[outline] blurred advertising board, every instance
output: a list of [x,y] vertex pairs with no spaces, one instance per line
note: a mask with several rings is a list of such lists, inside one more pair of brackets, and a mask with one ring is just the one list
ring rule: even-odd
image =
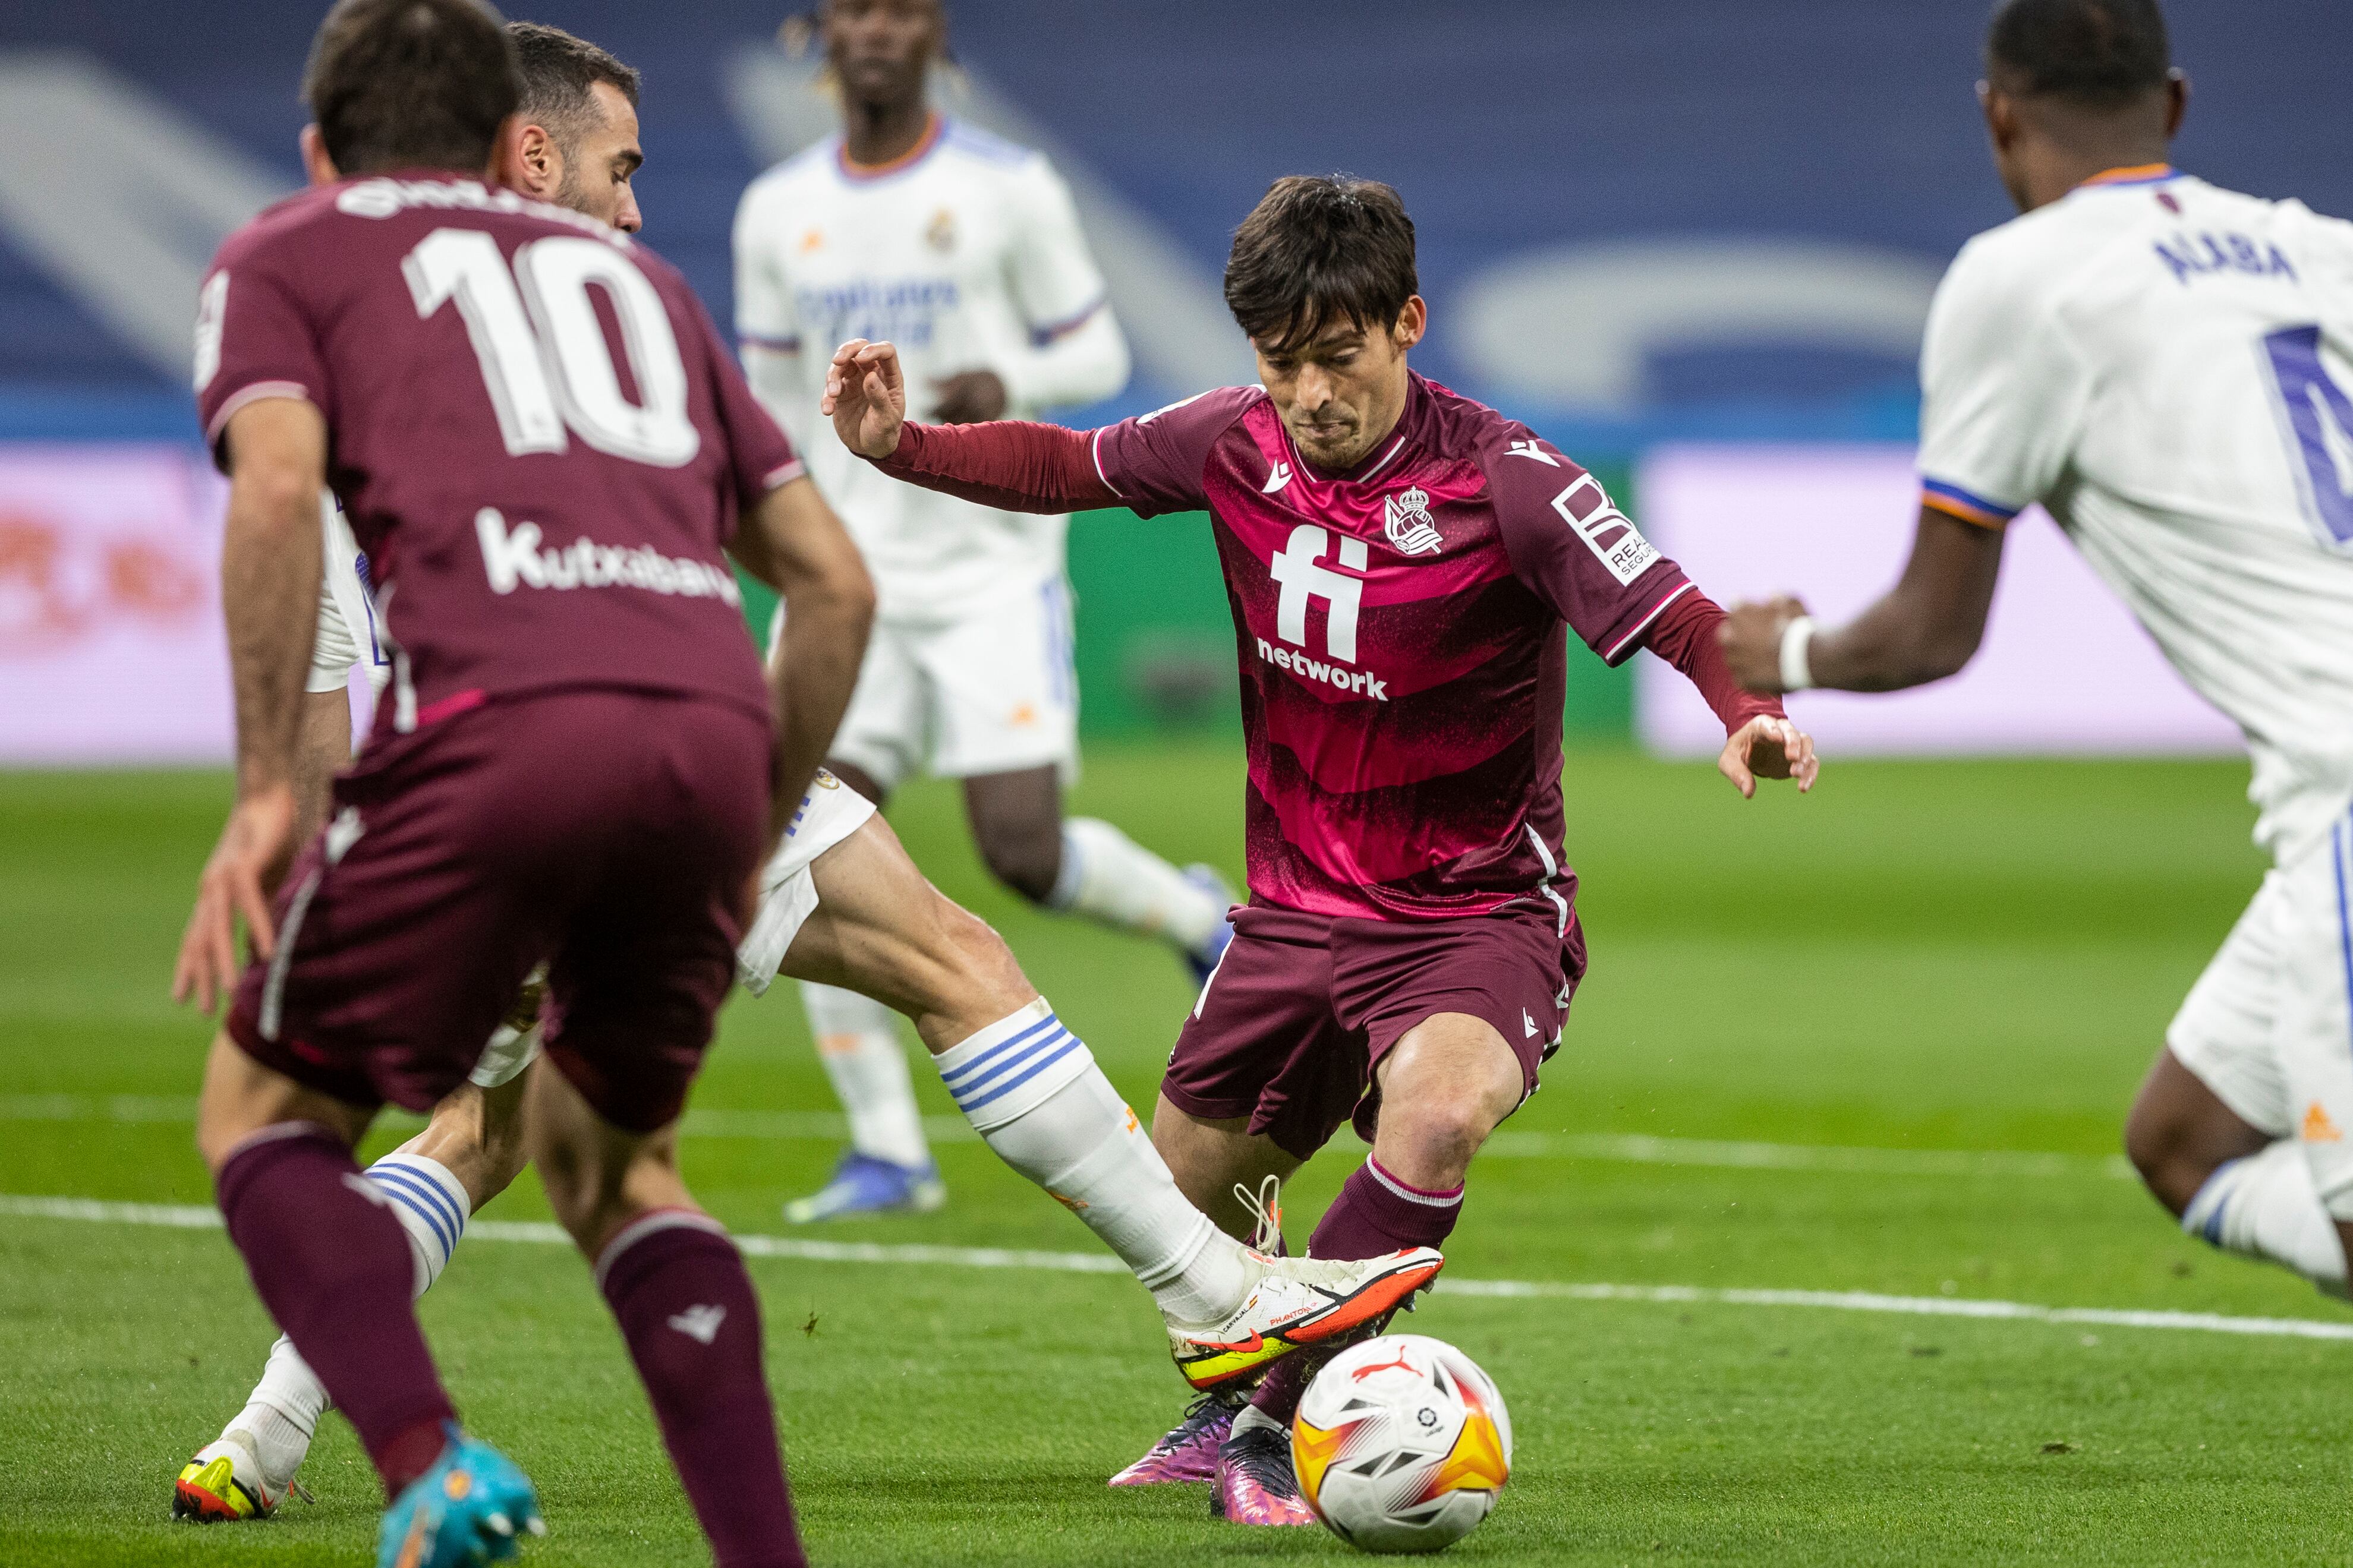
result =
[[[2037,508],[2011,523],[1984,645],[1967,668],[1950,680],[1895,695],[1807,692],[1790,702],[1791,714],[1815,734],[1826,754],[2230,754],[2244,750],[2234,727],[2191,692],[2052,521]],[[1668,446],[1652,449],[1638,467],[1637,519],[1646,534],[1720,603],[1794,592],[1828,625],[1851,617],[1894,584],[1908,555],[1919,503],[1914,447],[1895,446]],[[1637,734],[1648,749],[1672,756],[1715,755],[1723,746],[1723,727],[1685,680],[1660,659],[1637,660]]]
[[221,763],[232,757],[232,702],[216,579],[225,489],[197,449],[185,444],[0,445],[0,765]]

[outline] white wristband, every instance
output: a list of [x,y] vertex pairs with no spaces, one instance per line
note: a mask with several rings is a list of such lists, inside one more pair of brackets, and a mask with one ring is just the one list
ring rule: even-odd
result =
[[1785,693],[1810,689],[1814,684],[1810,663],[1810,646],[1816,628],[1814,619],[1802,615],[1788,622],[1781,636],[1778,657],[1780,682]]

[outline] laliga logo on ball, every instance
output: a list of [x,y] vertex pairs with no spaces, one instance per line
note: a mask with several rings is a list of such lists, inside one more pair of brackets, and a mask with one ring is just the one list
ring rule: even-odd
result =
[[1438,1551],[1466,1535],[1491,1512],[1509,1475],[1512,1438],[1508,1414],[1493,1381],[1461,1352],[1438,1340],[1420,1335],[1391,1335],[1364,1342],[1338,1355],[1317,1374],[1302,1401],[1292,1434],[1294,1467],[1303,1495],[1327,1527],[1359,1550],[1379,1553]]

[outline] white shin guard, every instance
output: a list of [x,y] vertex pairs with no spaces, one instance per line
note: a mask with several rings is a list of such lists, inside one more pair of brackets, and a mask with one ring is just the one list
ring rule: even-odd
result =
[[2276,1141],[2258,1153],[2220,1165],[2191,1200],[2181,1219],[2182,1229],[2224,1250],[2278,1263],[2340,1295],[2347,1285],[2347,1258],[2337,1231],[2318,1194],[2306,1155],[2295,1140]]
[[1212,1321],[1233,1310],[1248,1289],[1243,1250],[1186,1199],[1133,1111],[1102,1073],[1083,1043],[1063,1027],[1042,998],[934,1058],[944,1080],[976,1130],[1000,1158],[1070,1209],[1133,1270],[1166,1313],[1187,1323]]

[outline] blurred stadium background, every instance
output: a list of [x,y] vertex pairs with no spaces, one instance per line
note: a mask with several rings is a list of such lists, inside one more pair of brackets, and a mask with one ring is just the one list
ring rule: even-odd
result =
[[[1935,279],[1965,237],[2008,216],[1968,92],[1982,18],[1975,4],[1693,1],[1424,6],[1362,0],[1345,14],[1218,0],[1169,7],[971,0],[955,6],[955,112],[1051,152],[1074,185],[1138,362],[1127,395],[1071,422],[1135,411],[1250,373],[1217,290],[1227,234],[1270,179],[1339,166],[1394,182],[1417,217],[1434,332],[1418,360],[1430,374],[1521,415],[1633,496],[1638,517],[1722,597],[1804,582],[1831,613],[1883,580],[1907,538],[1917,335]],[[317,7],[308,0],[251,0],[197,11],[163,0],[5,9],[0,24],[0,763],[217,762],[227,748],[226,681],[209,578],[218,493],[201,466],[185,383],[194,283],[220,237],[298,178],[296,81]],[[1814,703],[1827,745],[1886,749],[2205,751],[2231,745],[2040,522],[2008,581],[1989,658],[1949,688],[1850,712],[1835,700]],[[786,58],[767,7],[565,0],[547,13],[644,69],[647,237],[729,319],[728,229],[737,195],[757,171],[832,128],[809,61]],[[2353,45],[2353,12],[2331,0],[2271,0],[2256,26],[2234,6],[2177,5],[2176,46],[2200,89],[2180,160],[2217,183],[2353,213],[2335,73]],[[1230,633],[1201,530],[1079,525],[1072,534],[1086,724],[1105,737],[1231,723]],[[1587,665],[1571,693],[1571,733],[1685,752],[1706,744],[1704,713],[1672,689]]]

